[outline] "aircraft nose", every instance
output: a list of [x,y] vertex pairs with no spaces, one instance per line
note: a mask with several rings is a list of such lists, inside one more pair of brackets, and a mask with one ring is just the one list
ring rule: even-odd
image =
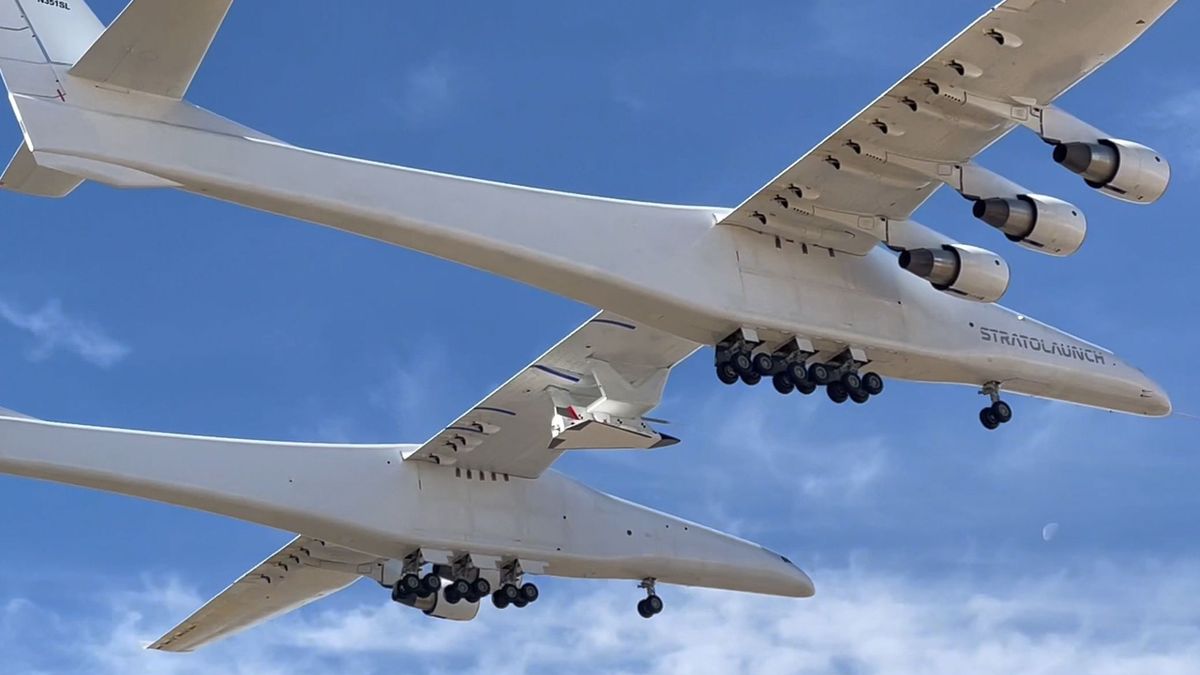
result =
[[1143,396],[1147,401],[1148,414],[1152,416],[1162,417],[1169,416],[1172,412],[1173,408],[1171,400],[1165,390],[1153,382],[1148,380],[1150,387],[1143,387]]
[[815,595],[815,586],[810,576],[784,556],[778,556],[784,567],[784,581],[780,589],[780,594],[794,597],[807,598]]

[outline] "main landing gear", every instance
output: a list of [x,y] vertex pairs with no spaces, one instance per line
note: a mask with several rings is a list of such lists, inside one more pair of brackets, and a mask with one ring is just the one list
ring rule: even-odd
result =
[[1000,399],[1000,383],[991,382],[984,385],[980,393],[987,396],[991,399],[991,404],[980,411],[979,416],[980,421],[987,430],[995,430],[1013,419],[1013,411],[1009,404]]
[[493,605],[499,609],[504,609],[510,606],[522,608],[537,601],[540,596],[539,588],[531,583],[522,583],[523,573],[518,562],[514,561],[501,570],[501,587],[492,596]]
[[655,587],[655,579],[651,578],[647,578],[640,583],[639,588],[644,589],[648,596],[637,603],[637,611],[642,618],[649,619],[657,615],[663,611],[664,604],[661,598],[657,595]]
[[421,570],[425,563],[420,553],[420,551],[407,557],[404,561],[403,575],[393,584],[391,592],[392,600],[398,603],[410,603],[415,599],[425,599],[437,593],[442,586],[442,579],[436,573],[432,572],[422,575]]
[[865,357],[859,358],[858,350],[849,349],[831,361],[807,364],[816,355],[810,345],[801,346],[801,340],[792,340],[771,353],[763,349],[763,343],[747,330],[741,330],[720,343],[716,349],[716,367],[718,379],[729,386],[740,382],[752,386],[757,384],[765,377],[770,377],[774,388],[781,394],[787,395],[797,391],[805,395],[813,394],[819,386],[824,386],[830,399],[839,404],[851,400],[859,404],[866,403],[871,397],[881,394],[884,389],[884,380],[875,372],[859,373],[867,364]]

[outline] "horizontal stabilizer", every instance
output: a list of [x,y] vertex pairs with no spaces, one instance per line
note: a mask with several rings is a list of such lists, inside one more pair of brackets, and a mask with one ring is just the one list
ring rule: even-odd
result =
[[114,88],[180,99],[185,95],[231,5],[232,0],[133,0],[117,19],[90,48],[69,72],[73,76],[93,81]]
[[83,182],[82,178],[38,165],[33,154],[24,143],[22,143],[0,180],[0,187],[12,191],[35,196],[57,198],[66,196],[76,189]]

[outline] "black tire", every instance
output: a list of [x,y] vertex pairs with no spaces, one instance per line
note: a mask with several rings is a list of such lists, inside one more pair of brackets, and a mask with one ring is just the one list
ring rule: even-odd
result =
[[456,589],[456,585],[452,584],[444,589],[443,595],[446,602],[452,605],[456,605],[462,598],[461,594]]
[[793,362],[786,367],[785,372],[794,385],[798,387],[809,382],[808,371],[803,363]]
[[484,577],[478,577],[471,583],[472,590],[474,594],[481,598],[490,595],[492,591],[491,583]]
[[841,404],[846,402],[849,397],[849,391],[839,382],[833,382],[826,386],[827,395],[834,403]]
[[416,574],[406,574],[399,579],[399,583],[407,594],[414,595],[421,590],[421,580]]
[[513,584],[505,584],[498,592],[505,596],[506,600],[510,602],[517,600],[521,597],[520,589]]
[[755,354],[752,358],[754,371],[763,376],[770,375],[774,369],[775,365],[775,361],[771,354],[762,352]]
[[872,371],[862,376],[862,387],[865,392],[872,396],[878,396],[884,391],[884,382],[882,377]]
[[797,387],[786,373],[780,373],[773,376],[772,381],[774,387],[781,395],[788,395],[794,392]]
[[532,603],[537,601],[540,596],[540,592],[536,585],[530,583],[526,583],[520,587],[520,593],[521,599],[527,603]]
[[399,581],[393,585],[391,592],[391,598],[393,602],[400,603],[409,598]]
[[744,383],[749,386],[754,386],[760,383],[762,376],[757,373],[753,372],[751,373],[744,374],[740,377]]
[[745,353],[737,353],[732,356],[730,362],[737,373],[743,377],[754,372],[753,363],[749,355]]
[[727,385],[733,385],[738,383],[740,378],[738,373],[731,363],[727,362],[720,364],[716,367],[718,380]]
[[478,602],[482,598],[479,595],[472,590],[472,591],[464,595],[463,598],[466,601],[473,604]]
[[819,385],[828,384],[831,377],[831,372],[828,366],[824,364],[814,364],[808,368],[808,373],[811,381]]
[[1013,417],[1013,412],[1009,404],[1003,401],[997,401],[992,404],[990,408],[997,420],[1001,424],[1005,424],[1011,421]]
[[862,379],[857,373],[851,372],[847,372],[842,376],[841,381],[844,386],[851,392],[862,389]]
[[492,604],[498,609],[504,609],[508,607],[510,603],[509,599],[503,595],[501,591],[498,591],[492,595]]
[[458,579],[453,582],[451,586],[460,597],[465,597],[471,590],[471,583],[464,579]]
[[990,431],[995,430],[1000,426],[1000,422],[990,406],[980,411],[980,420],[983,426]]
[[857,404],[863,404],[867,403],[871,396],[867,392],[860,390],[853,390],[849,392],[849,399]]
[[812,394],[817,390],[817,385],[809,381],[806,381],[801,384],[797,385],[797,390],[802,394],[807,396]]
[[646,599],[647,606],[651,611],[654,616],[662,612],[664,607],[664,603],[660,597],[656,595],[649,595]]
[[429,573],[424,576],[421,581],[421,586],[427,597],[435,593],[440,589],[442,582],[441,577],[433,573]]
[[643,599],[638,602],[637,607],[638,614],[645,619],[649,619],[654,616],[654,612],[649,608],[647,599]]
[[511,602],[512,606],[520,609],[526,607],[528,603],[522,599],[518,599]]

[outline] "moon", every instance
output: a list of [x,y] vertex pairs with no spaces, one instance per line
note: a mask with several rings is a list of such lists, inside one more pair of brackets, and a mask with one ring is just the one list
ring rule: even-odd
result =
[[1042,537],[1045,542],[1049,542],[1053,540],[1059,531],[1060,525],[1054,521],[1045,525],[1042,530]]

